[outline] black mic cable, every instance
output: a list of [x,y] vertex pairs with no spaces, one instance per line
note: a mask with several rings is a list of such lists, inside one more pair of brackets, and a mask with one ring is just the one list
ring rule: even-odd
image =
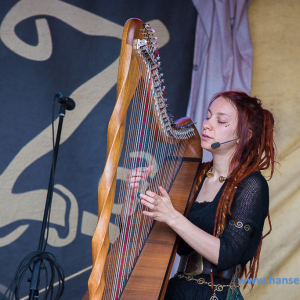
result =
[[234,141],[240,139],[238,138],[231,140],[221,143],[217,142],[212,144],[211,147],[212,149],[216,149],[216,148],[220,147],[220,145]]

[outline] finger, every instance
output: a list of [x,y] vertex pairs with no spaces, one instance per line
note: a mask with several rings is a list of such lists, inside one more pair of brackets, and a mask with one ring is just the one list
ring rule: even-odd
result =
[[146,179],[140,176],[135,176],[137,177],[130,177],[130,182],[133,182],[131,183],[136,182],[143,181]]
[[147,172],[146,173],[150,170],[149,169],[148,167],[145,167],[141,168],[142,173],[143,172]]
[[142,198],[141,202],[143,205],[147,207],[153,211],[157,210],[156,209],[156,206],[155,205],[150,203],[147,201],[143,199]]
[[139,172],[135,172],[131,174],[130,175],[129,177],[131,181],[134,180],[144,181],[148,176],[148,174],[147,173],[142,171],[137,171]]
[[149,171],[149,175],[153,170],[154,172],[155,166],[154,165],[150,165],[148,167]]
[[159,189],[162,196],[165,197],[169,198],[169,196],[167,192],[163,187],[159,186]]
[[149,176],[155,168],[155,166],[153,165],[149,165],[148,167],[144,167],[143,171],[145,175],[146,173],[148,177]]
[[136,188],[139,187],[139,182],[133,182],[135,183],[130,183],[130,187],[132,188]]
[[137,167],[139,168],[132,169],[130,172],[132,176],[136,176],[139,175],[139,176],[143,173],[143,169],[145,168],[141,167]]
[[146,193],[146,195],[151,196],[149,197],[156,199],[154,200],[159,200],[160,198],[160,196],[153,192],[149,190],[147,190]]
[[144,194],[140,194],[140,197],[145,200],[149,202],[150,203],[155,204],[155,199]]
[[144,174],[140,171],[136,171],[132,172],[130,176],[133,178],[138,177],[140,177]]
[[141,172],[141,176],[144,176],[142,177],[147,178],[151,172],[152,171],[148,168],[150,167],[144,167]]
[[143,214],[152,218],[154,218],[155,217],[153,212],[145,211],[143,211]]
[[137,168],[137,171],[143,173],[150,173],[148,172],[152,171],[152,166],[150,169],[149,165],[147,168],[147,166],[145,167],[141,167]]

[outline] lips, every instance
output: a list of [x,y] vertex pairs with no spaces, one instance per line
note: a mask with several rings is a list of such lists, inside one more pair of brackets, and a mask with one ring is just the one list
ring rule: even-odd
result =
[[203,133],[202,132],[202,137],[211,139],[213,138],[209,136]]

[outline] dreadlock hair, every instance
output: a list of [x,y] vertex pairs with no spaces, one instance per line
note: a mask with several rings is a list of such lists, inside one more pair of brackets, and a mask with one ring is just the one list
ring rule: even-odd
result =
[[[253,172],[270,169],[270,180],[274,172],[275,156],[275,151],[276,147],[273,139],[274,119],[270,111],[262,108],[261,101],[255,97],[251,97],[244,92],[230,91],[215,94],[210,103],[220,97],[225,98],[237,108],[238,116],[237,133],[239,137],[239,142],[230,162],[229,171],[229,175],[225,184],[224,190],[218,203],[214,226],[214,236],[219,237],[221,236],[226,225],[226,219],[228,216],[234,217],[231,213],[231,207],[236,190],[235,187],[239,185],[241,181]],[[268,218],[270,229],[266,235],[261,237],[261,241],[253,258],[249,263],[249,271],[246,266],[243,267],[241,276],[252,278],[257,277],[260,253],[262,245],[262,239],[270,233],[272,229],[269,212]],[[203,164],[198,183],[200,183],[206,173],[212,166],[212,162]],[[249,137],[249,130],[253,131],[250,139]],[[251,283],[251,290],[255,284]]]

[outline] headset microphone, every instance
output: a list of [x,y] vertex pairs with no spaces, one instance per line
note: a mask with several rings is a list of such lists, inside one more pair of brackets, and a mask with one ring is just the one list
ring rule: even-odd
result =
[[238,138],[231,140],[221,143],[217,142],[212,144],[211,147],[212,149],[216,149],[216,148],[220,147],[221,144],[223,144],[234,141],[240,139]]

